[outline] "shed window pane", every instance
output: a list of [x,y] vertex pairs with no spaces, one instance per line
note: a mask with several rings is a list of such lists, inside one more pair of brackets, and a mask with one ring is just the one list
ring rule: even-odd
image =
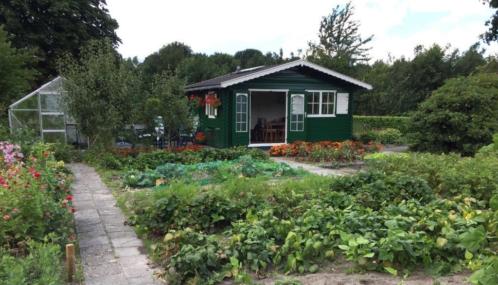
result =
[[[217,112],[215,107],[209,104],[205,104],[205,112],[209,119],[210,118],[216,118]],[[208,95],[206,95],[205,97],[206,99]]]
[[320,108],[320,93],[318,92],[312,92],[308,97],[308,114],[315,115],[319,114]]
[[334,114],[335,106],[335,93],[333,92],[322,92],[322,114],[326,115],[330,115]]
[[291,98],[291,105],[290,126],[290,131],[304,131],[304,95],[298,94],[300,95],[292,95]]
[[247,132],[248,130],[248,95],[246,94],[236,94],[236,123],[235,121],[236,132]]

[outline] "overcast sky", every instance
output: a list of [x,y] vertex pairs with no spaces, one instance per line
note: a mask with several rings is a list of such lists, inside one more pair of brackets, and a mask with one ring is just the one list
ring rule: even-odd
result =
[[[333,7],[347,1],[299,0],[161,0],[107,0],[111,16],[117,20],[120,26],[117,32],[122,41],[119,51],[126,57],[137,56],[142,59],[172,41],[179,41],[188,44],[194,51],[210,54],[214,52],[234,53],[245,48],[255,48],[265,52],[271,51],[278,52],[281,47],[286,55],[299,49],[306,50],[309,41],[316,40],[321,18],[330,13]],[[361,33],[365,36],[373,34],[371,55],[374,59],[387,58],[389,53],[394,56],[412,56],[414,47],[418,44],[428,46],[435,42],[445,46],[450,43],[453,48],[465,49],[479,40],[478,36],[486,30],[484,23],[494,11],[482,4],[482,0],[352,0],[356,10],[356,18],[361,24]],[[487,48],[489,54],[498,53],[497,44]]]

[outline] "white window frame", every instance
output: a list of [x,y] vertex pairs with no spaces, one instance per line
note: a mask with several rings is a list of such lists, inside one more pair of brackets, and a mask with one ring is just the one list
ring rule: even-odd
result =
[[[236,103],[235,110],[235,131],[238,133],[244,133],[248,132],[248,112],[249,98],[247,93],[236,93],[235,99],[235,105]],[[237,100],[239,96],[245,97],[246,101],[245,102],[245,110],[244,110],[240,112],[237,110],[237,104],[239,104],[238,100]],[[245,121],[244,119],[245,125],[244,123],[237,120],[239,114],[245,114]],[[244,126],[244,128],[239,130],[237,126]]]
[[[305,105],[306,99],[305,100],[306,95],[304,94],[292,94],[290,97],[290,107],[289,130],[292,132],[303,132],[304,130],[304,126],[306,114],[306,103]],[[303,114],[297,114],[299,115],[297,116],[302,115],[302,120],[298,120],[294,121],[292,120],[292,116],[295,115],[292,111],[293,109],[294,97],[302,97],[303,101]],[[296,126],[293,130],[292,126],[293,122]],[[299,124],[301,124],[302,128],[298,128]]]
[[[306,90],[306,92],[313,93],[319,93],[319,114],[307,114],[306,117],[314,118],[327,117],[336,117],[337,94],[337,90]],[[333,113],[334,114],[322,114],[323,104],[323,93],[333,93],[334,102]]]
[[[216,108],[211,105],[206,103],[205,106],[205,113],[208,118],[213,119],[217,117],[217,108]],[[205,96],[205,100],[207,98],[208,94],[206,94]],[[218,98],[217,95],[213,95],[217,98]]]

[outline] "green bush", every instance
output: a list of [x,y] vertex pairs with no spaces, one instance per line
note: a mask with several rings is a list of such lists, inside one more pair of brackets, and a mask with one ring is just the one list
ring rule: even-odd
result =
[[362,143],[375,142],[383,144],[400,144],[404,141],[402,133],[398,129],[390,128],[386,128],[388,129],[373,130],[362,133],[358,135],[357,139],[361,141]]
[[56,285],[65,284],[64,275],[64,267],[62,263],[62,254],[59,246],[49,243],[44,243],[30,242],[28,248],[29,254],[24,257],[14,257],[7,252],[0,249],[0,284],[12,285],[23,284],[44,285],[51,284]]
[[497,156],[498,154],[498,133],[493,135],[493,143],[489,145],[483,147],[478,151],[477,156],[490,156],[492,155]]
[[392,128],[400,130],[402,134],[406,133],[408,129],[409,117],[397,116],[359,116],[355,115],[353,118],[353,133],[358,134],[365,133],[374,130],[379,130],[388,128]]
[[498,131],[498,75],[493,73],[479,74],[467,77],[461,77],[448,80],[445,84],[433,93],[419,108],[411,117],[409,126],[410,138],[413,143],[413,149],[417,150],[435,152],[457,152],[467,155],[472,155],[481,147],[491,143],[493,134]]
[[493,173],[498,169],[498,156],[481,156],[474,158],[463,158],[456,154],[446,155],[438,155],[414,153],[412,154],[388,155],[366,160],[368,167],[384,173],[387,175],[394,175],[398,173],[404,173],[410,176],[424,179],[435,192],[443,197],[453,197],[457,195],[467,195],[483,201],[488,201],[493,194],[498,190],[498,176]]
[[52,145],[52,150],[54,154],[55,159],[59,161],[70,162],[73,160],[74,150],[73,146],[63,143],[57,143]]
[[393,128],[389,128],[380,130],[374,132],[376,138],[375,141],[376,141],[383,144],[398,144],[402,143],[402,134],[398,129]]

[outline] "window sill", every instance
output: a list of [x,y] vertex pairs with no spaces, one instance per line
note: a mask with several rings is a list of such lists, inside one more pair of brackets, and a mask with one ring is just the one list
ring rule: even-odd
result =
[[210,115],[206,116],[210,119],[216,119],[216,116],[208,116]]
[[335,114],[331,114],[329,115],[307,115],[308,118],[325,118],[336,117],[336,115]]

